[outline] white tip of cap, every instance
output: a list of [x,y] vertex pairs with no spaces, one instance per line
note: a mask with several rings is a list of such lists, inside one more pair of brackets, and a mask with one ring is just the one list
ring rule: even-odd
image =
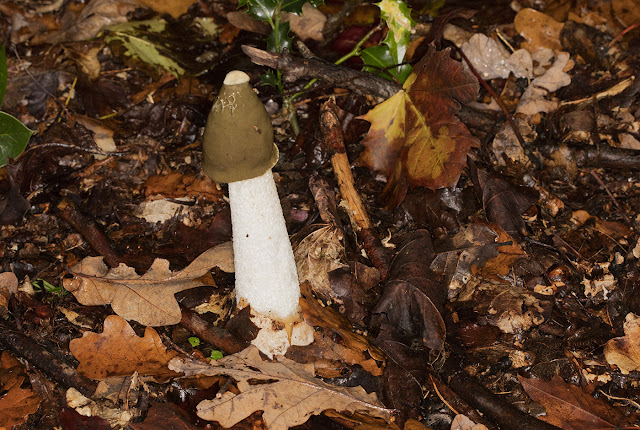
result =
[[223,83],[226,85],[236,85],[246,83],[250,81],[249,77],[245,72],[235,70],[228,73],[225,78]]

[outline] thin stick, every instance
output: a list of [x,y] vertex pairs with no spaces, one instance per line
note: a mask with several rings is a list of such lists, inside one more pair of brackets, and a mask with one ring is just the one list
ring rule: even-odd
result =
[[606,192],[609,196],[612,201],[618,209],[623,217],[624,217],[626,222],[630,224],[631,224],[631,222],[629,218],[623,210],[621,206],[618,202],[614,195],[612,194],[606,185],[596,173],[595,171],[591,170],[590,172],[591,174],[597,181],[600,185]]
[[368,214],[354,186],[354,180],[344,144],[342,132],[334,98],[332,98],[323,104],[320,113],[320,124],[323,136],[323,144],[326,150],[332,154],[331,161],[343,200],[348,210],[348,214],[354,230],[361,241],[372,263],[379,270],[383,281],[387,278],[389,271],[389,264],[384,248],[371,224]]

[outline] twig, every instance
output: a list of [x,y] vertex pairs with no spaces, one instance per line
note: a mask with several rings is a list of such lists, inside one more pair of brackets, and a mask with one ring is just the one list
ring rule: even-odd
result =
[[500,398],[485,388],[474,378],[458,367],[449,360],[447,360],[444,370],[448,377],[444,379],[449,387],[463,400],[471,406],[478,409],[482,414],[499,425],[501,429],[514,430],[559,430],[556,426],[537,419],[523,412]]
[[226,353],[231,354],[238,352],[249,346],[248,342],[242,341],[226,330],[215,326],[202,318],[196,313],[181,306],[182,318],[179,324],[188,329],[199,338],[221,350]]
[[71,225],[74,229],[78,231],[89,244],[99,255],[103,256],[106,263],[112,267],[117,267],[122,260],[120,256],[114,251],[105,235],[100,230],[94,222],[87,219],[82,215],[74,204],[66,198],[63,198],[57,206],[58,212],[62,218]]
[[331,162],[339,187],[342,197],[348,209],[348,214],[355,231],[361,241],[372,263],[379,270],[383,281],[387,278],[389,271],[389,263],[384,249],[376,232],[372,227],[367,213],[354,185],[354,180],[344,144],[341,126],[338,117],[336,104],[334,99],[330,99],[321,106],[320,115],[320,125],[323,136],[323,144],[327,152],[331,154]]
[[34,366],[40,369],[52,379],[66,387],[72,387],[76,389],[85,396],[92,396],[97,388],[97,384],[89,379],[79,374],[76,369],[60,360],[57,356],[44,347],[37,343],[30,337],[13,329],[8,323],[0,320],[0,346],[15,355],[24,359]]
[[253,63],[281,70],[284,74],[283,78],[287,81],[291,82],[301,78],[318,78],[331,84],[347,88],[364,95],[371,95],[387,99],[400,90],[400,86],[390,81],[372,74],[358,71],[344,67],[338,66],[322,60],[313,58],[297,58],[286,52],[279,54],[265,51],[243,44],[242,49],[251,59]]
[[517,126],[513,120],[512,116],[502,101],[499,97],[491,87],[480,75],[466,56],[461,49],[458,48],[458,51],[478,81],[496,101],[503,112],[510,126],[513,130],[521,146],[525,149],[525,143],[523,138]]
[[623,209],[615,197],[610,191],[608,187],[606,185],[596,173],[593,169],[590,173],[597,181],[600,185],[606,192],[612,201],[618,209],[624,218],[627,223],[631,224],[631,222],[629,218],[623,210]]

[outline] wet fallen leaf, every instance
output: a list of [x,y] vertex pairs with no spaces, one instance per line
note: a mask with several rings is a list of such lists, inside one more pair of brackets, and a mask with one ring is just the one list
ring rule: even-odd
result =
[[18,361],[5,351],[2,354],[0,361],[0,388],[3,394],[0,398],[0,428],[10,429],[14,426],[25,422],[29,415],[35,413],[38,409],[41,402],[40,398],[35,392],[30,389],[22,389],[21,386],[25,379],[24,369]]
[[417,338],[427,347],[436,350],[442,349],[446,332],[445,325],[441,315],[442,308],[446,295],[446,289],[434,280],[430,267],[434,254],[429,233],[425,230],[416,230],[399,251],[391,265],[389,280],[385,285],[383,295],[375,307],[372,324],[379,327],[385,324],[389,324],[399,330],[399,337]]
[[549,423],[567,430],[611,429],[624,425],[624,419],[620,413],[601,399],[595,399],[586,391],[574,385],[566,383],[560,376],[555,375],[550,382],[538,379],[528,379],[518,375],[518,379],[529,396],[535,401],[545,407],[547,413],[539,418]]
[[110,315],[105,319],[103,332],[100,334],[88,331],[84,332],[82,338],[74,339],[70,342],[70,351],[79,362],[78,371],[91,379],[104,379],[111,376],[127,376],[137,371],[140,375],[154,376],[162,380],[177,374],[167,369],[167,363],[179,354],[175,351],[166,349],[156,331],[150,327],[146,327],[144,337],[138,337],[126,320],[115,315]]
[[609,364],[617,366],[623,374],[629,374],[629,372],[640,370],[640,317],[630,312],[626,317],[624,328],[625,336],[612,339],[607,342],[604,349],[604,354],[606,359]]
[[0,315],[5,316],[8,312],[9,299],[11,295],[16,293],[18,290],[18,280],[14,273],[10,272],[2,272],[0,275]]
[[175,293],[207,284],[200,278],[215,266],[226,272],[233,272],[233,259],[231,243],[224,243],[208,250],[203,253],[184,269],[173,272],[169,270],[169,261],[162,259],[156,259],[149,270],[142,276],[137,275],[134,269],[121,263],[117,268],[108,269],[102,257],[87,257],[70,269],[73,278],[63,280],[64,288],[72,293],[81,304],[91,306],[110,304],[115,313],[128,320],[135,320],[144,325],[153,326],[171,325],[179,323],[181,316],[180,308],[174,296]]
[[486,80],[490,80],[498,77],[505,79],[512,73],[517,77],[532,77],[533,61],[528,51],[521,49],[511,54],[500,44],[493,39],[488,37],[480,33],[474,35],[460,47],[468,59],[473,65],[477,72]]
[[374,394],[369,394],[361,387],[346,388],[333,386],[315,378],[313,365],[301,365],[285,358],[280,358],[276,361],[262,360],[258,349],[252,346],[236,354],[228,356],[209,365],[194,361],[177,358],[171,361],[168,368],[186,375],[226,375],[237,381],[239,395],[227,390],[220,398],[202,401],[198,406],[198,416],[206,420],[219,422],[223,427],[230,427],[258,410],[263,410],[263,419],[270,430],[282,430],[305,423],[311,415],[316,415],[327,409],[340,411],[361,412],[390,421],[392,411],[387,409],[379,402]]
[[372,124],[363,144],[365,148],[361,159],[371,169],[385,173],[389,178],[385,191],[388,201],[394,201],[394,208],[403,199],[396,196],[407,191],[397,187],[406,179],[411,186],[424,186],[433,189],[449,186],[456,183],[466,162],[467,153],[470,148],[479,144],[477,139],[471,135],[466,127],[455,115],[460,108],[459,103],[466,103],[476,99],[479,89],[477,79],[458,62],[449,57],[449,50],[437,51],[433,46],[414,68],[413,72],[405,82],[402,90],[361,117]]

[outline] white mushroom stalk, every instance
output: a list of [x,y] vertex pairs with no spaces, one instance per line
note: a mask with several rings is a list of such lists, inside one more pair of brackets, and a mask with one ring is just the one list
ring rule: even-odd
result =
[[224,84],[208,118],[203,139],[203,171],[215,181],[228,183],[232,225],[236,285],[235,289],[239,308],[251,306],[251,320],[261,329],[252,343],[268,356],[284,354],[290,345],[305,345],[313,342],[313,328],[301,321],[299,305],[300,291],[295,261],[271,168],[278,159],[278,151],[273,142],[273,132],[268,114],[249,84],[249,77],[244,72],[232,71],[225,77]]

